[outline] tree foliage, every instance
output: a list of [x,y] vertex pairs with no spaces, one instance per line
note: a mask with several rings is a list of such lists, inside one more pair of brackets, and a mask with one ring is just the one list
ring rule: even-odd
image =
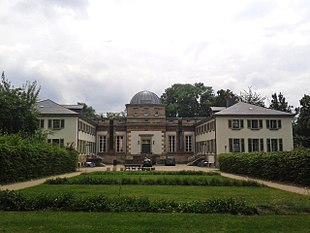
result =
[[240,92],[240,96],[239,97],[242,102],[247,103],[258,106],[263,107],[265,107],[265,101],[266,97],[262,97],[261,95],[256,93],[257,92],[253,92],[251,87],[248,87],[248,91],[244,90],[243,92]]
[[38,99],[40,88],[38,88],[36,82],[31,83],[28,81],[21,87],[17,88],[13,87],[9,81],[5,78],[4,71],[2,74],[0,86],[0,131],[11,134],[14,133],[21,133],[25,135],[34,135],[38,127],[38,114],[35,107],[36,103]]
[[232,92],[232,91],[228,89],[226,90],[222,89],[217,91],[217,95],[215,96],[214,105],[214,106],[221,107],[227,107],[232,105],[238,102],[239,99],[237,95]]
[[161,102],[166,105],[166,115],[169,117],[175,117],[177,116],[182,117],[205,116],[207,114],[209,107],[213,105],[214,99],[214,95],[212,87],[205,86],[203,83],[195,83],[194,85],[190,84],[175,84],[165,90],[161,97]]
[[301,106],[299,109],[299,114],[295,127],[295,135],[298,139],[298,144],[301,146],[305,147],[310,148],[310,95],[304,95],[304,97],[300,100],[300,104]]
[[124,111],[120,112],[107,112],[107,118],[112,119],[122,119],[126,118],[126,112]]
[[95,109],[92,108],[92,106],[89,106],[85,103],[78,102],[78,103],[76,104],[81,105],[83,106],[82,113],[84,116],[92,119],[100,116],[96,113]]
[[286,99],[281,92],[279,94],[275,93],[272,96],[271,104],[270,104],[269,108],[272,109],[287,112],[292,112],[292,106],[290,106],[286,100]]

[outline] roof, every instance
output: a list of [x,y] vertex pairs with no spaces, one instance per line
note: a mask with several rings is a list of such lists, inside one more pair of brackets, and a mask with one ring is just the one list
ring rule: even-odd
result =
[[159,98],[155,93],[145,90],[137,93],[133,96],[130,102],[130,104],[161,104]]
[[218,112],[223,110],[227,108],[225,107],[211,107],[212,112]]
[[234,105],[214,114],[216,116],[236,115],[251,115],[255,116],[259,115],[264,116],[281,116],[286,117],[284,116],[290,117],[288,116],[292,117],[294,114],[266,108],[246,103],[240,102],[239,102]]
[[42,114],[47,115],[51,114],[66,115],[77,115],[79,114],[75,112],[66,108],[66,107],[60,105],[48,99],[46,100],[40,101],[36,103],[36,107],[39,113]]
[[60,105],[68,109],[82,110],[83,109],[83,105]]

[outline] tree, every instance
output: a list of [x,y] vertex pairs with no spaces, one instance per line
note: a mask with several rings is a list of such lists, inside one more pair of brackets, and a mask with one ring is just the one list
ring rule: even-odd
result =
[[271,103],[269,107],[271,109],[287,112],[292,112],[292,106],[288,105],[288,103],[282,93],[280,92],[279,94],[275,93],[272,96],[272,98]]
[[0,86],[0,131],[11,134],[16,133],[21,133],[25,135],[34,135],[38,128],[38,113],[36,110],[36,103],[38,99],[40,88],[37,88],[37,83],[35,82],[31,83],[27,81],[21,88],[17,88],[13,87],[9,81],[5,78],[4,71],[2,74]]
[[264,104],[266,97],[261,97],[261,95],[257,94],[258,93],[252,91],[251,87],[248,87],[248,91],[244,90],[243,92],[240,92],[240,96],[239,97],[242,102],[251,104],[262,107],[265,107],[265,104]]
[[96,113],[95,109],[92,108],[92,106],[88,106],[87,104],[78,102],[77,104],[79,105],[83,105],[82,114],[86,117],[93,119],[94,118],[98,117],[100,116]]
[[230,90],[228,89],[226,90],[222,89],[217,91],[217,95],[215,96],[214,105],[214,106],[219,107],[228,107],[238,102],[239,97]]
[[300,104],[301,106],[299,109],[299,114],[294,130],[295,128],[295,135],[297,139],[298,137],[298,144],[305,147],[310,148],[310,96],[308,95],[304,95],[304,97],[300,100]]
[[198,95],[199,101],[199,111],[198,116],[206,116],[210,113],[209,112],[210,107],[214,105],[214,92],[211,86],[203,86],[203,84],[201,83],[197,84],[199,85],[195,84],[197,89],[198,87],[198,93],[199,91],[200,95]]
[[107,112],[107,118],[112,119],[124,119],[126,116],[126,112],[124,111],[120,112]]
[[161,97],[161,102],[166,105],[166,115],[169,117],[177,117],[175,116],[183,117],[206,116],[208,111],[208,109],[211,105],[213,101],[213,95],[214,97],[213,91],[211,87],[207,87],[202,83],[195,83],[194,85],[190,84],[175,84],[165,90]]

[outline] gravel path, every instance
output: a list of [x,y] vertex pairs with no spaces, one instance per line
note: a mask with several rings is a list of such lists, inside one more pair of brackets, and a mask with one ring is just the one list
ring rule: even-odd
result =
[[[62,178],[66,177],[68,178],[80,175],[81,173],[88,172],[115,170],[119,171],[124,166],[120,165],[115,166],[98,167],[90,168],[83,168],[79,169],[79,171],[71,173],[49,177],[18,183],[6,185],[0,185],[0,190],[17,190],[26,188],[38,185],[44,183],[48,179],[59,177]],[[241,180],[251,180],[256,181],[270,187],[286,191],[304,195],[310,196],[310,189],[293,186],[281,184],[273,182],[250,178],[231,174],[220,172],[221,175],[225,177]],[[219,170],[215,168],[201,167],[182,165],[175,166],[156,166],[156,171],[180,171],[184,170],[197,171],[204,171],[206,172],[215,171],[219,172]]]

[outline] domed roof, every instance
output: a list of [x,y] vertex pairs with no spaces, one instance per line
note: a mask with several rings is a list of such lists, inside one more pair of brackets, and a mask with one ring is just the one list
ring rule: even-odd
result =
[[130,102],[130,104],[160,104],[160,100],[158,96],[154,93],[149,91],[144,90],[139,92],[133,96]]

